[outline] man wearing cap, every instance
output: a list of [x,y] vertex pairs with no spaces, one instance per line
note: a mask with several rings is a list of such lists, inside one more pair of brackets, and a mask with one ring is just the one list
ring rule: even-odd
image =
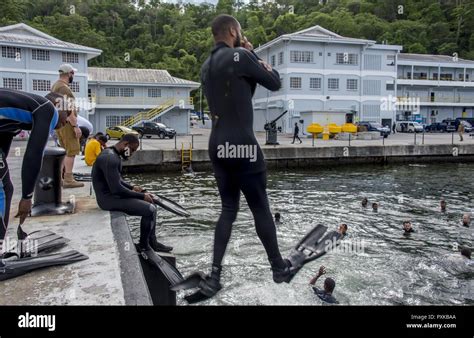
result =
[[[73,176],[73,169],[75,156],[80,154],[80,143],[81,131],[78,125],[77,118],[77,110],[74,106],[74,113],[69,115],[68,120],[66,125],[56,131],[57,136],[60,144],[66,151],[66,156],[64,160],[63,171],[64,175],[63,186],[65,188],[70,188],[83,187],[84,184],[75,180]],[[62,64],[59,68],[59,80],[55,82],[51,89],[53,93],[60,94],[68,100],[69,105],[73,105],[75,98],[69,86],[73,81],[74,74],[77,70],[69,64]]]

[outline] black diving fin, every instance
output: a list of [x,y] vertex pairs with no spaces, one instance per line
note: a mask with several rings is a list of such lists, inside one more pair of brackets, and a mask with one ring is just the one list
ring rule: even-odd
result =
[[197,303],[212,298],[216,293],[222,289],[219,279],[220,279],[220,275],[221,267],[213,267],[213,271],[210,276],[202,272],[194,272],[181,282],[171,287],[172,291],[186,290],[195,288],[199,288],[195,292],[185,296],[184,299],[190,304]]
[[57,249],[61,248],[69,242],[69,239],[58,235],[53,232],[46,230],[41,230],[32,232],[28,234],[22,230],[21,226],[19,226],[17,232],[18,237],[18,241],[17,245],[12,247],[7,250],[13,252],[19,253],[20,257],[28,257],[34,255],[38,253],[47,252]]
[[183,281],[183,277],[179,271],[172,265],[159,255],[152,249],[142,250],[138,249],[139,253],[146,262],[155,267],[159,269],[168,280],[172,286],[179,283]]
[[0,281],[2,281],[23,275],[34,270],[52,266],[65,265],[88,259],[88,257],[74,250],[70,251],[45,255],[41,255],[34,257],[23,258],[15,257],[11,257],[8,259],[4,259],[0,260]]
[[335,231],[330,231],[326,233],[327,227],[318,223],[294,248],[287,259],[291,264],[289,278],[285,282],[289,283],[301,268],[306,264],[319,258],[336,247],[339,243],[343,235]]

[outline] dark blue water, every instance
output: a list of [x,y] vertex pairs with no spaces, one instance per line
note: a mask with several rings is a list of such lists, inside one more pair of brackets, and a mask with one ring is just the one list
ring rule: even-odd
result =
[[[332,229],[342,222],[349,225],[349,235],[340,251],[330,253],[318,260],[307,265],[295,278],[291,284],[277,285],[272,282],[271,273],[264,250],[255,233],[252,216],[242,196],[241,207],[226,254],[222,281],[224,288],[216,297],[204,304],[321,304],[307,284],[322,264],[327,268],[327,273],[317,284],[320,288],[325,277],[336,279],[335,297],[343,304],[359,305],[372,304],[474,304],[474,268],[464,264],[457,249],[461,244],[473,248],[474,224],[469,228],[460,227],[461,214],[473,210],[474,186],[474,164],[407,165],[376,167],[351,167],[305,171],[290,171],[270,172],[268,178],[268,191],[273,213],[281,212],[283,223],[278,226],[278,237],[282,253],[286,255],[299,239],[316,224],[321,223]],[[214,226],[220,211],[220,202],[214,178],[211,173],[199,173],[193,177],[178,175],[137,175],[128,177],[135,183],[178,201],[191,211],[192,217],[184,219],[160,210],[158,232],[159,240],[174,247],[179,269],[186,275],[195,270],[209,271],[212,252]],[[410,220],[417,231],[409,237],[402,236],[402,220]],[[377,213],[361,207],[360,202],[364,196],[380,205]],[[446,214],[439,211],[440,198],[446,199],[448,206]],[[138,237],[138,219],[132,219],[133,234]],[[185,303],[179,293],[179,304]]]

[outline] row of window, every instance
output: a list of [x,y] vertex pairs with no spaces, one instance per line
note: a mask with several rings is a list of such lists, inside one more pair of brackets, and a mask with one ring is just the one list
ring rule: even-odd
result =
[[[2,46],[1,51],[1,56],[4,58],[9,58],[17,60],[21,60],[22,56],[22,49],[17,47],[6,46]],[[48,50],[36,49],[32,49],[32,59],[39,61],[50,61],[50,51]],[[79,54],[72,52],[62,52],[62,62],[67,63],[79,63]]]
[[[314,63],[314,51],[303,51],[291,50],[290,53],[290,63]],[[358,65],[358,54],[352,53],[336,53],[336,64]],[[283,64],[284,54],[283,52],[279,52],[278,57],[278,65]],[[270,62],[272,66],[276,66],[276,55],[272,55],[270,58]],[[323,52],[319,52],[319,56],[323,56]],[[328,56],[331,56],[331,53],[328,53]]]
[[[428,74],[425,72],[414,72],[413,75],[413,79],[424,79],[424,80],[428,79]],[[453,81],[453,74],[451,73],[441,73],[440,76],[439,80]],[[430,80],[438,80],[438,73],[432,73],[432,78],[431,76]],[[458,79],[461,81],[465,80],[464,79],[464,73],[460,73],[458,75]],[[407,72],[407,76],[410,80],[411,76],[411,72]],[[470,74],[466,73],[466,80],[469,80],[469,75]]]
[[[110,88],[106,88],[106,96],[109,97],[134,97],[135,95],[134,88],[122,87],[108,87]],[[157,98],[162,96],[161,89],[159,88],[148,88],[148,97],[153,98]]]
[[123,116],[113,115],[109,115],[107,116],[106,117],[106,127],[112,127],[116,126],[121,125],[127,120],[132,117],[129,115]]
[[[23,85],[23,79],[19,78],[3,78],[3,88],[7,88],[17,90],[24,90]],[[47,92],[51,90],[51,81],[49,80],[37,79],[33,79],[32,86],[34,91],[42,91]],[[80,87],[79,82],[72,82],[69,86],[73,92],[80,92]]]
[[[290,77],[290,89],[302,89],[302,77]],[[310,78],[309,88],[313,90],[320,90],[322,83],[322,78]],[[340,79],[336,78],[328,78],[328,90],[339,90]],[[358,79],[346,79],[346,90],[358,90]]]

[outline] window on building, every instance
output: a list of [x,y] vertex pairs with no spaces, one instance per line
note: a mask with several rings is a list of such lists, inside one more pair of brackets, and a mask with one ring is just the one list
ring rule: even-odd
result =
[[120,96],[123,97],[133,97],[134,95],[134,89],[132,88],[120,88]]
[[63,52],[62,55],[62,62],[71,63],[79,63],[79,55],[78,53],[68,52]]
[[432,80],[438,80],[438,73],[433,73]]
[[418,79],[425,80],[427,79],[427,73],[423,72],[416,72],[413,74],[414,78],[414,79]]
[[51,89],[51,81],[49,80],[37,80],[33,79],[33,90],[36,91],[48,91],[48,93]]
[[318,90],[321,89],[321,78],[310,78],[310,89]]
[[33,60],[44,61],[50,61],[50,51],[46,50],[38,49],[32,49],[32,58]]
[[5,88],[17,90],[23,90],[22,81],[22,79],[20,78],[3,78],[3,88]]
[[452,81],[453,77],[453,74],[449,73],[441,73],[440,78],[440,80],[448,81]]
[[387,55],[387,65],[393,65],[391,66],[395,65],[395,55]]
[[357,65],[358,63],[358,56],[357,54],[349,53],[336,53],[336,63],[339,64]]
[[276,63],[276,57],[277,56],[273,55],[271,57],[271,66],[274,67],[275,67]]
[[347,90],[357,90],[358,88],[358,80],[356,79],[347,79],[347,81],[346,86]]
[[278,57],[278,65],[280,65],[284,63],[284,52],[279,52]]
[[323,56],[323,53],[321,52],[320,51],[318,55],[320,56]]
[[302,81],[301,77],[290,77],[290,88],[293,89],[301,89]]
[[21,60],[21,48],[14,47],[8,46],[2,46],[2,57],[5,58],[12,58],[17,60]]
[[291,62],[294,63],[313,63],[314,61],[314,53],[310,51],[291,51],[290,56]]
[[123,116],[119,115],[109,115],[107,116],[106,117],[106,126],[107,128],[117,126],[122,124],[131,117],[131,115],[127,115]]
[[281,85],[279,89],[279,90],[283,90],[284,88],[284,79],[282,78],[280,78]]
[[106,96],[109,97],[133,97],[134,95],[134,88],[130,88],[124,87],[126,88],[114,87],[108,87],[110,88],[106,88]]
[[161,97],[161,89],[159,88],[148,88],[148,97],[154,98]]
[[78,82],[75,81],[70,84],[70,88],[72,91],[73,92],[80,92],[80,86],[79,82]]
[[339,79],[333,78],[329,78],[328,81],[328,89],[331,90],[338,90],[339,88]]
[[457,75],[459,76],[458,77],[459,81],[464,81],[464,75],[465,74],[461,73]]
[[120,94],[119,88],[111,87],[113,88],[106,88],[106,96],[109,97],[118,97]]
[[389,91],[393,91],[394,89],[394,84],[392,83],[386,83],[386,90]]

